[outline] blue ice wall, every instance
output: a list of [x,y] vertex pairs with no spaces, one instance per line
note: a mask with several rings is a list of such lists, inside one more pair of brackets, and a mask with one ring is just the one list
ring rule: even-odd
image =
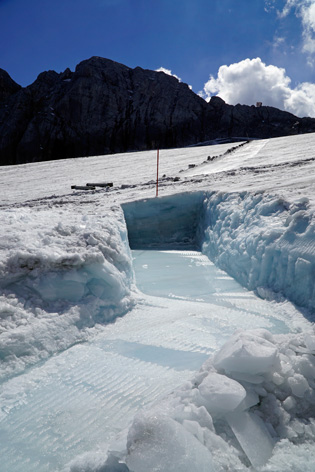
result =
[[203,201],[205,196],[203,192],[197,192],[195,193],[185,193],[164,197],[143,200],[127,203],[122,205],[128,230],[129,246],[133,249],[149,248],[178,247],[194,248],[199,247],[201,242],[198,230],[201,218],[203,220]]

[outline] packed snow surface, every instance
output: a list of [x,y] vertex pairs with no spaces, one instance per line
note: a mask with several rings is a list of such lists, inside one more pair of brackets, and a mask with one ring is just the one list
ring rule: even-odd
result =
[[[0,430],[1,466],[7,472],[50,471],[93,472],[134,471],[239,471],[252,470],[279,472],[314,471],[315,342],[313,319],[315,310],[314,159],[314,134],[243,143],[160,151],[160,171],[159,198],[155,198],[156,152],[148,152],[65,160],[0,168],[1,207],[0,260]],[[113,182],[113,187],[71,192],[70,185],[92,182]]]

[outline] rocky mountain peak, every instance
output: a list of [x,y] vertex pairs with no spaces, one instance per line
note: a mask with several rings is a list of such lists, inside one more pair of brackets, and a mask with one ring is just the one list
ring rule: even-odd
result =
[[16,83],[10,76],[6,71],[0,68],[0,102],[2,102],[12,95],[19,91],[22,87]]
[[247,137],[262,138],[315,131],[315,119],[300,119],[288,113],[268,107],[230,106],[218,97],[212,97],[209,103],[194,93],[187,85],[164,73],[137,67],[133,69],[111,60],[95,56],[79,63],[73,72],[68,68],[63,72],[47,71],[40,74],[34,83],[24,89],[18,86],[5,71],[0,71],[0,164],[4,165],[45,160],[104,154],[137,150],[186,146],[219,138]]
[[222,108],[226,104],[225,101],[218,96],[212,96],[209,102],[209,105],[215,108]]

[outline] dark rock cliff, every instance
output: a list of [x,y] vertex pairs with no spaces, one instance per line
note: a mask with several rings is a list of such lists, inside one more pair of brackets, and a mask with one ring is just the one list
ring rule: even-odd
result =
[[2,69],[0,69],[0,104],[4,101],[9,97],[14,94],[21,89],[21,86],[15,83],[11,78],[7,72]]
[[187,85],[163,73],[138,68],[132,69],[118,63],[97,57],[79,63],[74,73],[68,69],[60,74],[53,71],[43,72],[32,85],[22,88],[15,83],[5,71],[0,70],[0,165],[113,153],[126,151],[185,146],[221,137],[252,137],[263,138],[315,131],[315,119],[298,118],[291,114],[271,107],[258,108],[241,105],[230,106],[218,97],[213,97],[208,103],[189,89]]

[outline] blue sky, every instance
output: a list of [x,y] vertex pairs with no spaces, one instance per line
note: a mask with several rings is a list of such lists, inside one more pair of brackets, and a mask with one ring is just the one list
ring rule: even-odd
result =
[[[230,103],[237,102],[250,104],[256,100],[301,114],[315,115],[315,87],[314,66],[315,50],[313,35],[315,27],[315,0],[53,0],[0,0],[0,67],[6,70],[16,82],[24,86],[31,84],[40,72],[51,69],[61,72],[68,66],[73,71],[77,63],[94,55],[105,57],[132,67],[138,66],[149,69],[166,68],[190,85],[196,93],[202,91],[204,98],[217,93]],[[206,82],[209,86],[203,91]]]

